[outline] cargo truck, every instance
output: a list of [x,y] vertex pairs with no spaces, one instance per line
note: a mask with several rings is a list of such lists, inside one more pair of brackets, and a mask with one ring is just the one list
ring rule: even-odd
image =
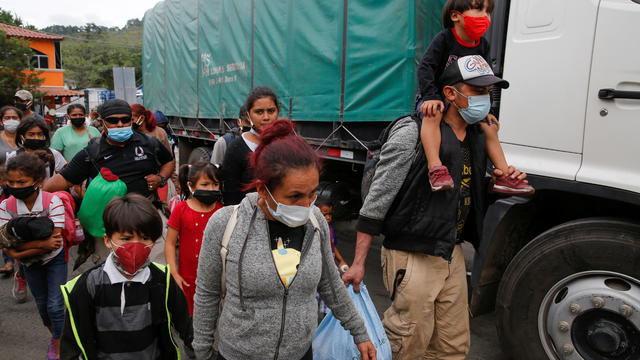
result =
[[[640,348],[640,100],[639,0],[497,0],[488,37],[491,43],[491,62],[495,72],[511,82],[510,89],[492,93],[494,110],[501,120],[500,137],[509,162],[527,172],[537,191],[532,198],[497,198],[489,207],[471,271],[471,310],[476,315],[496,310],[498,334],[504,349],[515,359],[640,359]],[[412,112],[416,87],[416,67],[431,38],[441,29],[440,12],[444,1],[389,0],[385,1],[355,0],[329,1],[287,0],[164,0],[146,13],[144,21],[143,70],[146,107],[164,111],[180,141],[180,162],[207,159],[214,142],[230,128],[249,89],[260,84],[272,87],[281,98],[281,116],[296,121],[299,134],[307,139],[326,160],[325,180],[346,184],[335,194],[338,205],[357,210],[358,187],[368,145],[392,119]]]

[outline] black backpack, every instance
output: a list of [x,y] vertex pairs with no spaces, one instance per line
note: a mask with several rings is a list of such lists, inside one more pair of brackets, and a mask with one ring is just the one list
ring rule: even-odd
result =
[[[419,132],[421,121],[419,118],[413,115],[405,115],[396,119],[389,124],[385,128],[381,133],[378,139],[367,143],[369,151],[366,158],[363,171],[363,175],[361,183],[361,197],[363,202],[364,202],[372,183],[377,165],[380,159],[381,149],[388,139],[391,129],[401,120],[410,117],[417,123]],[[420,143],[420,139],[418,136],[418,144]]]

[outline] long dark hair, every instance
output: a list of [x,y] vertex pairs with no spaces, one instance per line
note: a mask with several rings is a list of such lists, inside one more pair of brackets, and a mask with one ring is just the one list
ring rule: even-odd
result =
[[6,112],[11,110],[15,112],[18,115],[19,119],[22,119],[24,115],[24,113],[20,110],[19,109],[12,106],[7,105],[0,108],[0,121],[2,121],[2,116],[3,118]]
[[45,137],[46,143],[46,148],[33,151],[33,154],[40,158],[43,162],[49,166],[50,176],[54,175],[55,167],[55,159],[53,154],[49,147],[50,143],[50,131],[47,125],[42,121],[33,117],[28,117],[21,122],[21,123],[18,127],[16,133],[16,145],[20,147],[17,153],[21,153],[25,151],[23,144],[24,136],[28,131],[30,129],[34,127],[39,127],[42,131]]
[[190,198],[192,194],[187,183],[191,182],[194,186],[202,174],[206,175],[210,180],[215,181],[221,184],[221,170],[215,165],[205,161],[199,161],[192,165],[186,164],[181,166],[179,170],[179,175],[178,177],[183,198],[186,199]]
[[271,88],[264,86],[259,86],[252,89],[249,93],[243,105],[244,108],[247,113],[251,110],[257,100],[264,98],[271,98],[275,104],[278,111],[280,111],[280,106],[278,98],[275,92]]
[[28,130],[34,127],[39,127],[42,131],[45,137],[47,144],[47,148],[50,144],[50,131],[47,125],[42,121],[36,118],[32,117],[27,117],[29,118],[24,119],[18,127],[16,133],[17,134],[16,141],[16,145],[22,147],[24,135],[28,132]]

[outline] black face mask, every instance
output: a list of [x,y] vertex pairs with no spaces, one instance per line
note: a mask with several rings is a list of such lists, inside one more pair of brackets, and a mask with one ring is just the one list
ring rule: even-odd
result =
[[47,144],[47,141],[42,139],[24,139],[23,144],[24,147],[28,149],[37,150],[46,148]]
[[14,107],[22,111],[23,112],[25,112],[27,109],[27,105],[22,103],[16,103],[15,102]]
[[5,192],[7,196],[13,196],[17,199],[24,200],[33,194],[37,189],[38,188],[34,185],[30,185],[32,186],[20,187],[13,187],[7,186],[4,188],[4,192]]
[[217,190],[194,190],[193,197],[199,201],[206,205],[211,205],[217,202],[222,202],[222,195],[221,191]]
[[83,117],[81,118],[70,118],[71,123],[73,127],[79,128],[85,125],[85,118]]
[[251,130],[251,126],[242,126],[241,128],[243,133],[248,132],[252,131]]
[[139,129],[141,126],[142,125],[135,122],[132,123],[132,128],[135,130]]

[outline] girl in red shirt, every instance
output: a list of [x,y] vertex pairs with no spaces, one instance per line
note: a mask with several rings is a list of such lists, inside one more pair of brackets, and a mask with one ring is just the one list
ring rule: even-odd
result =
[[[220,173],[216,165],[201,161],[193,165],[182,165],[179,170],[179,179],[183,194],[186,195],[187,200],[178,203],[173,210],[168,221],[168,232],[165,244],[165,257],[175,281],[185,294],[187,299],[189,314],[193,314],[194,295],[199,253],[205,228],[212,214],[222,207],[222,195],[220,189]],[[178,264],[176,267],[176,250],[178,246]]]

